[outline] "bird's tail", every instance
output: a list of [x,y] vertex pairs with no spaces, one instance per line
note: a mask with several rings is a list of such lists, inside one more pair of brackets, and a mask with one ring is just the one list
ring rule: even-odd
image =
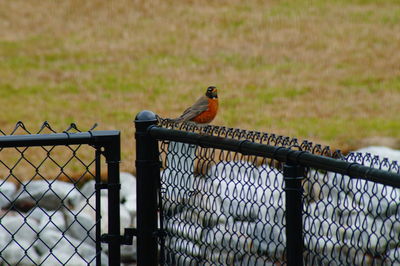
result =
[[176,118],[170,119],[172,118],[167,118],[166,121],[170,123],[180,123],[184,120],[182,116]]

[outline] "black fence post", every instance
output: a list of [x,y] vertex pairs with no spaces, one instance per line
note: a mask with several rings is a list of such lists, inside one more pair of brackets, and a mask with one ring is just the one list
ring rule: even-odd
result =
[[286,219],[287,263],[288,266],[303,266],[303,248],[304,244],[303,235],[303,224],[302,220],[303,202],[303,194],[302,181],[304,174],[304,168],[299,165],[288,163],[284,165],[284,170],[283,172],[285,183],[286,211]]
[[[96,225],[95,229],[96,233],[96,265],[101,265],[101,249],[102,251],[101,242],[101,229],[101,196],[101,192],[99,188],[95,187],[95,209]],[[99,186],[101,183],[101,151],[100,147],[96,147],[95,156],[95,182],[96,186]]]
[[109,265],[119,265],[121,260],[121,253],[120,218],[120,171],[119,167],[120,161],[120,136],[119,134],[116,136],[111,138],[107,143],[105,147],[105,154],[107,166],[108,174],[108,182],[107,186],[108,190],[108,240],[105,242],[108,242],[109,250],[108,254],[109,256]]
[[150,136],[148,129],[151,125],[157,124],[157,119],[155,114],[149,111],[142,111],[136,116],[135,121],[136,131],[135,135],[136,141],[136,163],[137,185],[137,264],[140,266],[152,266],[158,264],[158,248],[156,235],[158,218],[157,209],[158,205],[157,200],[157,194],[160,176],[160,168],[158,144],[157,140]]

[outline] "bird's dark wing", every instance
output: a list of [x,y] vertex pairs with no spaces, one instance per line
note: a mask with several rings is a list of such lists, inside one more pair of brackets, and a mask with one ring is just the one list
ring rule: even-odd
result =
[[185,110],[181,116],[175,119],[172,120],[175,122],[179,122],[177,123],[189,121],[204,111],[206,111],[208,108],[208,98],[204,96],[202,96],[190,107]]

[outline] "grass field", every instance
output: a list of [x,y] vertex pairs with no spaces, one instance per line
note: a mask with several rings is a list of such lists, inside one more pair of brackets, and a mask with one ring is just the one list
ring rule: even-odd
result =
[[15,0],[0,2],[0,128],[7,132],[12,129],[16,121],[21,120],[34,132],[47,119],[60,132],[74,121],[83,129],[89,129],[96,121],[101,129],[118,129],[122,131],[123,149],[122,170],[133,171],[134,135],[133,119],[140,110],[149,109],[164,117],[176,117],[210,85],[216,85],[219,89],[221,111],[213,124],[263,131],[311,140],[343,149],[355,148],[361,139],[373,137],[387,137],[399,140],[400,132],[400,4],[399,0],[269,1],[202,1],[128,0],[114,1],[46,0],[36,1]]

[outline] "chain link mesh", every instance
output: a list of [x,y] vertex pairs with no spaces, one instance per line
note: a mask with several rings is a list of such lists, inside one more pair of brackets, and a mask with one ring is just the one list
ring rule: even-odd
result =
[[[160,211],[160,222],[165,235],[161,238],[162,265],[279,265],[286,263],[285,200],[284,182],[281,163],[275,160],[189,144],[170,141],[160,141],[160,150],[163,167],[161,174]],[[315,169],[308,168],[303,182],[303,213],[304,265],[389,265],[400,263],[400,223],[398,206],[400,191],[395,188],[360,179],[352,179],[347,176]],[[257,132],[213,126],[199,127],[193,124],[172,124],[160,118],[159,126],[210,135],[251,141],[276,146],[300,150],[398,173],[400,168],[397,163],[368,154],[354,153],[344,156],[338,151],[331,152],[330,148],[306,141],[299,143],[297,139]]]
[[[94,265],[98,256],[105,256],[100,250],[96,250],[96,226],[100,221],[96,219],[96,211],[94,181],[96,176],[95,169],[95,149],[87,145],[65,145],[61,146],[49,146],[0,148],[0,265]],[[32,134],[22,122],[18,122],[13,130],[8,134],[0,130],[0,142],[2,136]],[[56,133],[46,121],[35,134]],[[75,124],[71,124],[66,133],[80,132]],[[107,258],[103,258],[104,263]]]
[[[307,265],[318,265],[322,264],[339,265],[396,265],[400,263],[400,215],[399,211],[400,193],[399,189],[362,179],[352,178],[348,176],[316,169],[309,169],[304,187],[305,191],[304,217],[305,258]],[[387,171],[400,172],[398,163],[385,158],[381,159],[368,153],[351,153],[344,158],[344,160]]]

